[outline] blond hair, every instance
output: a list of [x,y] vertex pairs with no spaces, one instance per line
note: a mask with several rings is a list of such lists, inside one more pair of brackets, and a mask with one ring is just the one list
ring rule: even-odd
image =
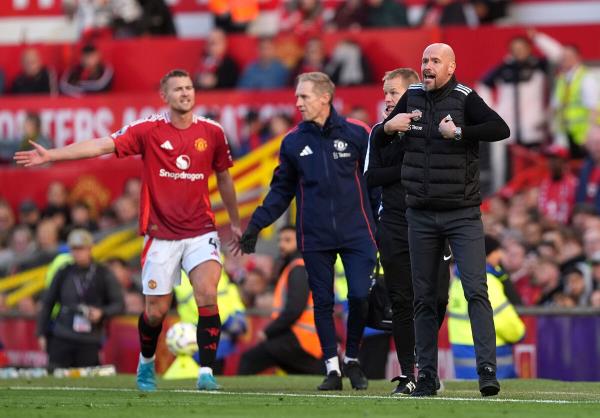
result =
[[386,81],[397,78],[402,78],[406,85],[406,87],[411,84],[420,82],[419,76],[417,72],[411,68],[397,68],[387,72],[383,76],[382,81]]
[[169,79],[177,77],[187,77],[191,79],[190,75],[186,70],[180,69],[173,69],[163,76],[160,81],[160,88],[163,92],[164,91],[166,87],[166,85]]

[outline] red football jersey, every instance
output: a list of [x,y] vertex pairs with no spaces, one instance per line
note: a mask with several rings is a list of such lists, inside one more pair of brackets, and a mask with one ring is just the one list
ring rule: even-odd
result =
[[135,121],[110,136],[114,139],[116,156],[123,157],[141,154],[144,163],[140,209],[140,232],[159,239],[176,240],[198,236],[216,229],[209,198],[208,179],[212,171],[221,172],[233,165],[229,147],[222,127],[210,119],[194,116],[192,125],[186,129],[178,129],[170,123],[169,114],[157,114],[146,119]]

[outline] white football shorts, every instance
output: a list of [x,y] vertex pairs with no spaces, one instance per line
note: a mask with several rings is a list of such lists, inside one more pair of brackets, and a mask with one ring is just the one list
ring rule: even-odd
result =
[[197,237],[175,240],[163,240],[145,236],[142,258],[142,275],[143,295],[165,295],[171,293],[174,286],[181,284],[181,268],[188,274],[193,268],[206,261],[213,260],[221,264],[220,249],[220,242],[217,232],[213,231]]

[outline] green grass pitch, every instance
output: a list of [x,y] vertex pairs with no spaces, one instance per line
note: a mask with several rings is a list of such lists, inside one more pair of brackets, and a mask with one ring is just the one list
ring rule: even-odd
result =
[[0,418],[49,418],[53,417],[102,418],[123,417],[127,418],[242,417],[314,418],[323,417],[403,417],[412,418],[469,417],[478,418],[485,417],[600,418],[600,383],[578,383],[543,380],[520,380],[502,381],[502,390],[499,396],[491,398],[481,398],[477,389],[477,382],[445,381],[445,390],[435,398],[417,399],[408,397],[392,398],[388,395],[394,386],[386,381],[371,381],[368,391],[351,391],[348,380],[344,379],[345,390],[338,392],[323,393],[314,390],[322,378],[318,376],[278,376],[218,377],[224,389],[218,393],[205,393],[194,390],[195,380],[159,380],[159,390],[150,394],[136,391],[134,375],[120,375],[112,377],[58,379],[54,378],[0,380]]

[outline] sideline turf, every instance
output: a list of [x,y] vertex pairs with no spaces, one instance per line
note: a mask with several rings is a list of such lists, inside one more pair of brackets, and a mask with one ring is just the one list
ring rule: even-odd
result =
[[445,382],[446,390],[434,399],[392,398],[387,395],[394,387],[388,381],[371,381],[368,391],[351,391],[348,380],[344,379],[345,391],[325,394],[314,389],[322,377],[261,376],[243,377],[221,377],[217,380],[225,387],[222,393],[200,393],[194,390],[195,380],[159,381],[157,393],[142,393],[135,390],[135,376],[121,375],[115,377],[60,379],[55,378],[0,380],[0,417],[7,418],[55,417],[110,418],[114,417],[137,418],[161,417],[170,418],[199,417],[276,417],[290,418],[345,417],[406,417],[410,418],[467,417],[522,417],[561,418],[565,417],[590,418],[600,416],[600,383],[569,383],[545,380],[524,380],[502,381],[502,391],[499,397],[482,399],[476,389],[476,382]]

